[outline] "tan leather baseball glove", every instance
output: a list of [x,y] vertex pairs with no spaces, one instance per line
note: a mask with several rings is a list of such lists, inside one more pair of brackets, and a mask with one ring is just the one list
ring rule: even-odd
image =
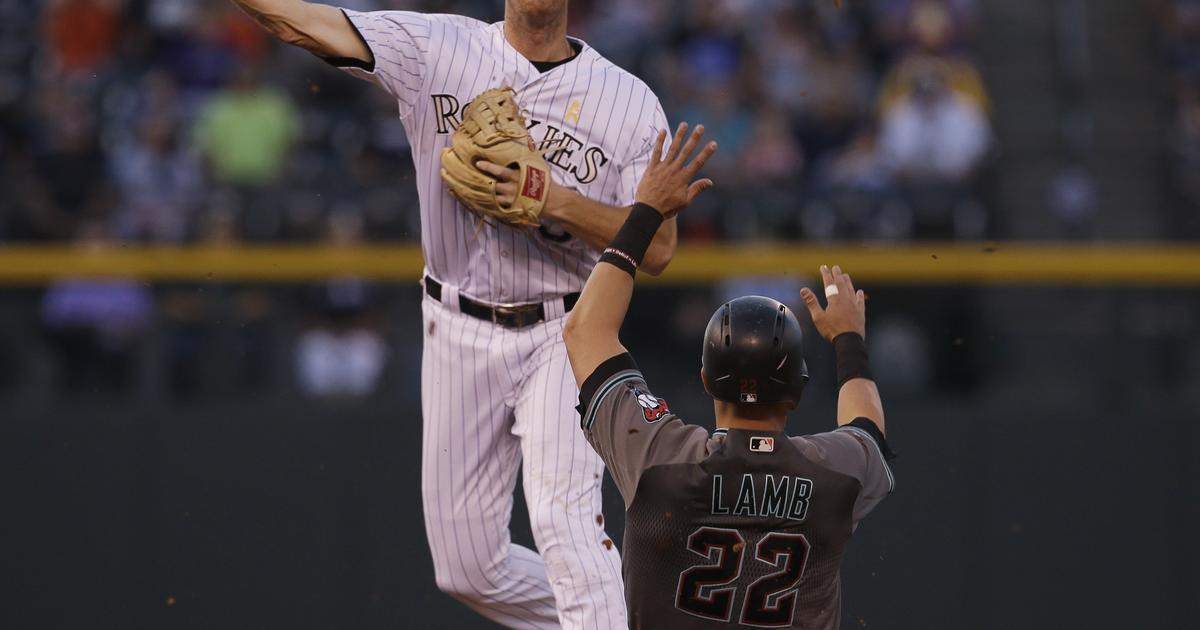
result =
[[[548,167],[542,153],[535,149],[511,88],[503,87],[488,90],[478,95],[464,108],[462,122],[452,135],[452,146],[443,150],[441,176],[451,193],[466,207],[487,222],[497,220],[514,226],[533,227],[540,225],[539,217],[544,207],[550,182]],[[484,160],[519,171],[518,194],[513,203],[506,207],[499,203],[496,193],[497,180],[474,165],[480,160]]]

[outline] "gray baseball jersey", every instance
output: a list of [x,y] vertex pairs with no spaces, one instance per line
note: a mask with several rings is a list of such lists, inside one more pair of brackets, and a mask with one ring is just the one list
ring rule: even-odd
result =
[[422,243],[427,273],[444,284],[456,286],[460,293],[489,303],[536,303],[581,290],[599,254],[551,223],[532,233],[505,225],[483,226],[451,196],[440,177],[440,157],[470,100],[490,88],[512,86],[533,138],[543,148],[564,147],[546,154],[554,182],[599,202],[615,206],[632,205],[638,181],[647,166],[655,138],[668,124],[659,100],[644,82],[607,60],[580,39],[569,39],[578,54],[572,61],[542,73],[507,42],[502,23],[488,24],[466,16],[392,11],[365,13],[344,11],[374,54],[373,63],[363,64],[348,60],[328,60],[352,74],[376,83],[398,99],[399,114],[411,144],[422,217]]
[[719,429],[711,435],[699,426],[686,424],[670,412],[666,401],[654,395],[627,353],[604,362],[582,386],[579,407],[584,434],[606,463],[627,505],[623,568],[631,628],[708,628],[738,626],[837,629],[840,621],[840,564],[849,539],[858,522],[894,487],[885,456],[887,445],[875,425],[865,418],[827,433],[795,437],[779,432]]

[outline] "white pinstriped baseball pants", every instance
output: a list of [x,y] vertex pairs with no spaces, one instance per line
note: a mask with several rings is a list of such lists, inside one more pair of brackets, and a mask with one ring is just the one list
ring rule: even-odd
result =
[[[422,491],[426,529],[439,588],[491,620],[511,628],[617,629],[627,627],[619,554],[603,530],[600,518],[603,463],[582,436],[576,411],[577,391],[561,337],[564,320],[559,313],[548,313],[552,320],[515,331],[459,313],[455,289],[443,286],[442,304],[426,296],[422,305],[425,331],[422,364]],[[518,466],[521,470],[537,552],[511,542],[509,526]]]

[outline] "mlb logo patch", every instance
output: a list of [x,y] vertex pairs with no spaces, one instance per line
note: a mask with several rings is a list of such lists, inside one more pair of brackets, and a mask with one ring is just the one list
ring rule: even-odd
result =
[[768,453],[774,452],[775,442],[773,437],[750,437],[749,447],[750,451]]
[[743,403],[758,403],[757,386],[757,380],[753,379],[741,379],[740,386],[739,401]]

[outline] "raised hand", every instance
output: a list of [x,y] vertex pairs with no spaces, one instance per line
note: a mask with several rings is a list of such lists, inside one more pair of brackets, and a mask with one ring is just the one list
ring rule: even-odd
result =
[[840,334],[848,332],[856,333],[865,338],[865,295],[863,291],[855,289],[849,275],[842,272],[839,266],[830,267],[822,265],[820,269],[827,298],[828,307],[822,308],[818,297],[808,288],[801,289],[801,296],[819,333],[830,342]]
[[692,202],[700,192],[713,186],[712,179],[705,178],[693,181],[698,172],[717,149],[717,142],[710,142],[689,162],[704,133],[704,125],[698,125],[684,143],[689,124],[682,122],[678,127],[666,156],[662,156],[667,131],[660,131],[651,155],[649,164],[644,173],[636,191],[635,200],[654,208],[669,219]]

